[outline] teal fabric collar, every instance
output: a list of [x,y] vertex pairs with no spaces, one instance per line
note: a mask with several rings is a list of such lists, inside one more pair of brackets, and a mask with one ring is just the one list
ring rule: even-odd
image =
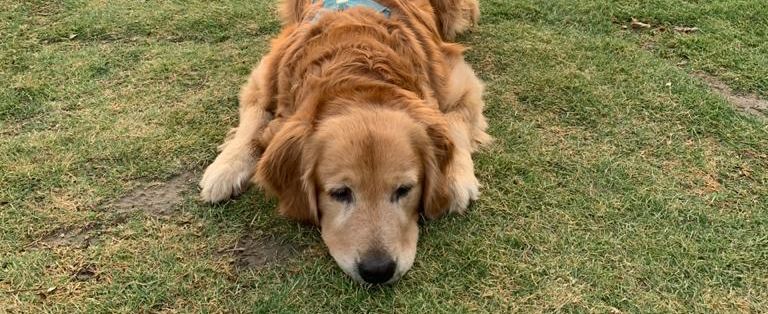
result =
[[[345,10],[349,8],[360,6],[368,7],[384,15],[389,18],[391,14],[391,11],[388,7],[384,6],[373,0],[321,0],[323,3],[323,8],[326,10],[337,11],[341,11]],[[313,0],[312,3],[316,3],[318,0]]]

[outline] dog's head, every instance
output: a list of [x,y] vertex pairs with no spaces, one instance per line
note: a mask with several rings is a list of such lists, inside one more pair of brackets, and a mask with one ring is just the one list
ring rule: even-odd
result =
[[320,120],[314,126],[299,119],[287,121],[268,146],[259,163],[258,174],[260,182],[278,195],[281,213],[287,216],[317,224],[321,227],[322,237],[331,254],[342,269],[356,281],[377,284],[395,282],[412,266],[416,253],[419,213],[430,219],[443,215],[451,199],[444,173],[452,155],[453,145],[448,136],[444,119],[438,111],[430,108],[418,108],[411,111],[356,107]]

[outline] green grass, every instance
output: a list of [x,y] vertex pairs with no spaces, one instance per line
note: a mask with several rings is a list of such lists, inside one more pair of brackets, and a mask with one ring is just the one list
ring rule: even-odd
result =
[[[718,78],[739,92],[768,96],[768,9],[761,0],[723,1],[535,1],[483,0],[481,26],[458,39],[472,48],[466,57],[488,85],[487,114],[496,143],[477,156],[477,174],[483,184],[483,196],[466,215],[450,217],[424,225],[416,264],[404,279],[392,287],[368,289],[350,281],[328,256],[317,231],[277,217],[273,203],[256,191],[220,206],[197,203],[192,182],[170,216],[141,211],[118,212],[109,204],[150,182],[164,182],[181,173],[200,172],[215,156],[215,148],[237,119],[237,91],[279,28],[272,1],[253,0],[199,1],[0,1],[0,221],[0,312],[212,312],[231,311],[434,312],[505,311],[532,312],[768,312],[768,127],[764,120],[741,114],[693,74],[703,72]],[[245,270],[232,266],[229,249],[243,237],[265,238],[298,252],[276,263]],[[55,235],[84,229],[87,245],[50,245]],[[668,31],[621,29],[633,17]],[[667,30],[675,26],[696,26],[701,31],[686,35]],[[75,274],[85,266],[96,273],[79,279]]]

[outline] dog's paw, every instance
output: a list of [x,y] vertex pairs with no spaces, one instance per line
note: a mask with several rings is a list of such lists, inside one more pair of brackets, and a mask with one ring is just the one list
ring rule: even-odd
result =
[[464,213],[472,201],[477,200],[480,194],[480,185],[473,172],[468,174],[454,176],[452,186],[453,194],[454,198],[449,209],[449,213]]
[[240,160],[228,158],[223,158],[219,156],[206,170],[199,184],[201,188],[200,196],[203,201],[211,203],[217,203],[238,195],[246,189],[253,172],[254,163],[249,160]]

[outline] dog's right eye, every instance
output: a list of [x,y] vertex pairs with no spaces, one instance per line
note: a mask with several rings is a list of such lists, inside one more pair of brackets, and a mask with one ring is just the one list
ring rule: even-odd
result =
[[405,185],[398,187],[393,194],[391,200],[392,202],[396,202],[408,195],[412,188],[412,186],[410,185]]
[[331,190],[329,194],[333,199],[339,202],[344,203],[351,203],[353,198],[352,191],[347,187],[341,187],[343,188],[339,188]]

